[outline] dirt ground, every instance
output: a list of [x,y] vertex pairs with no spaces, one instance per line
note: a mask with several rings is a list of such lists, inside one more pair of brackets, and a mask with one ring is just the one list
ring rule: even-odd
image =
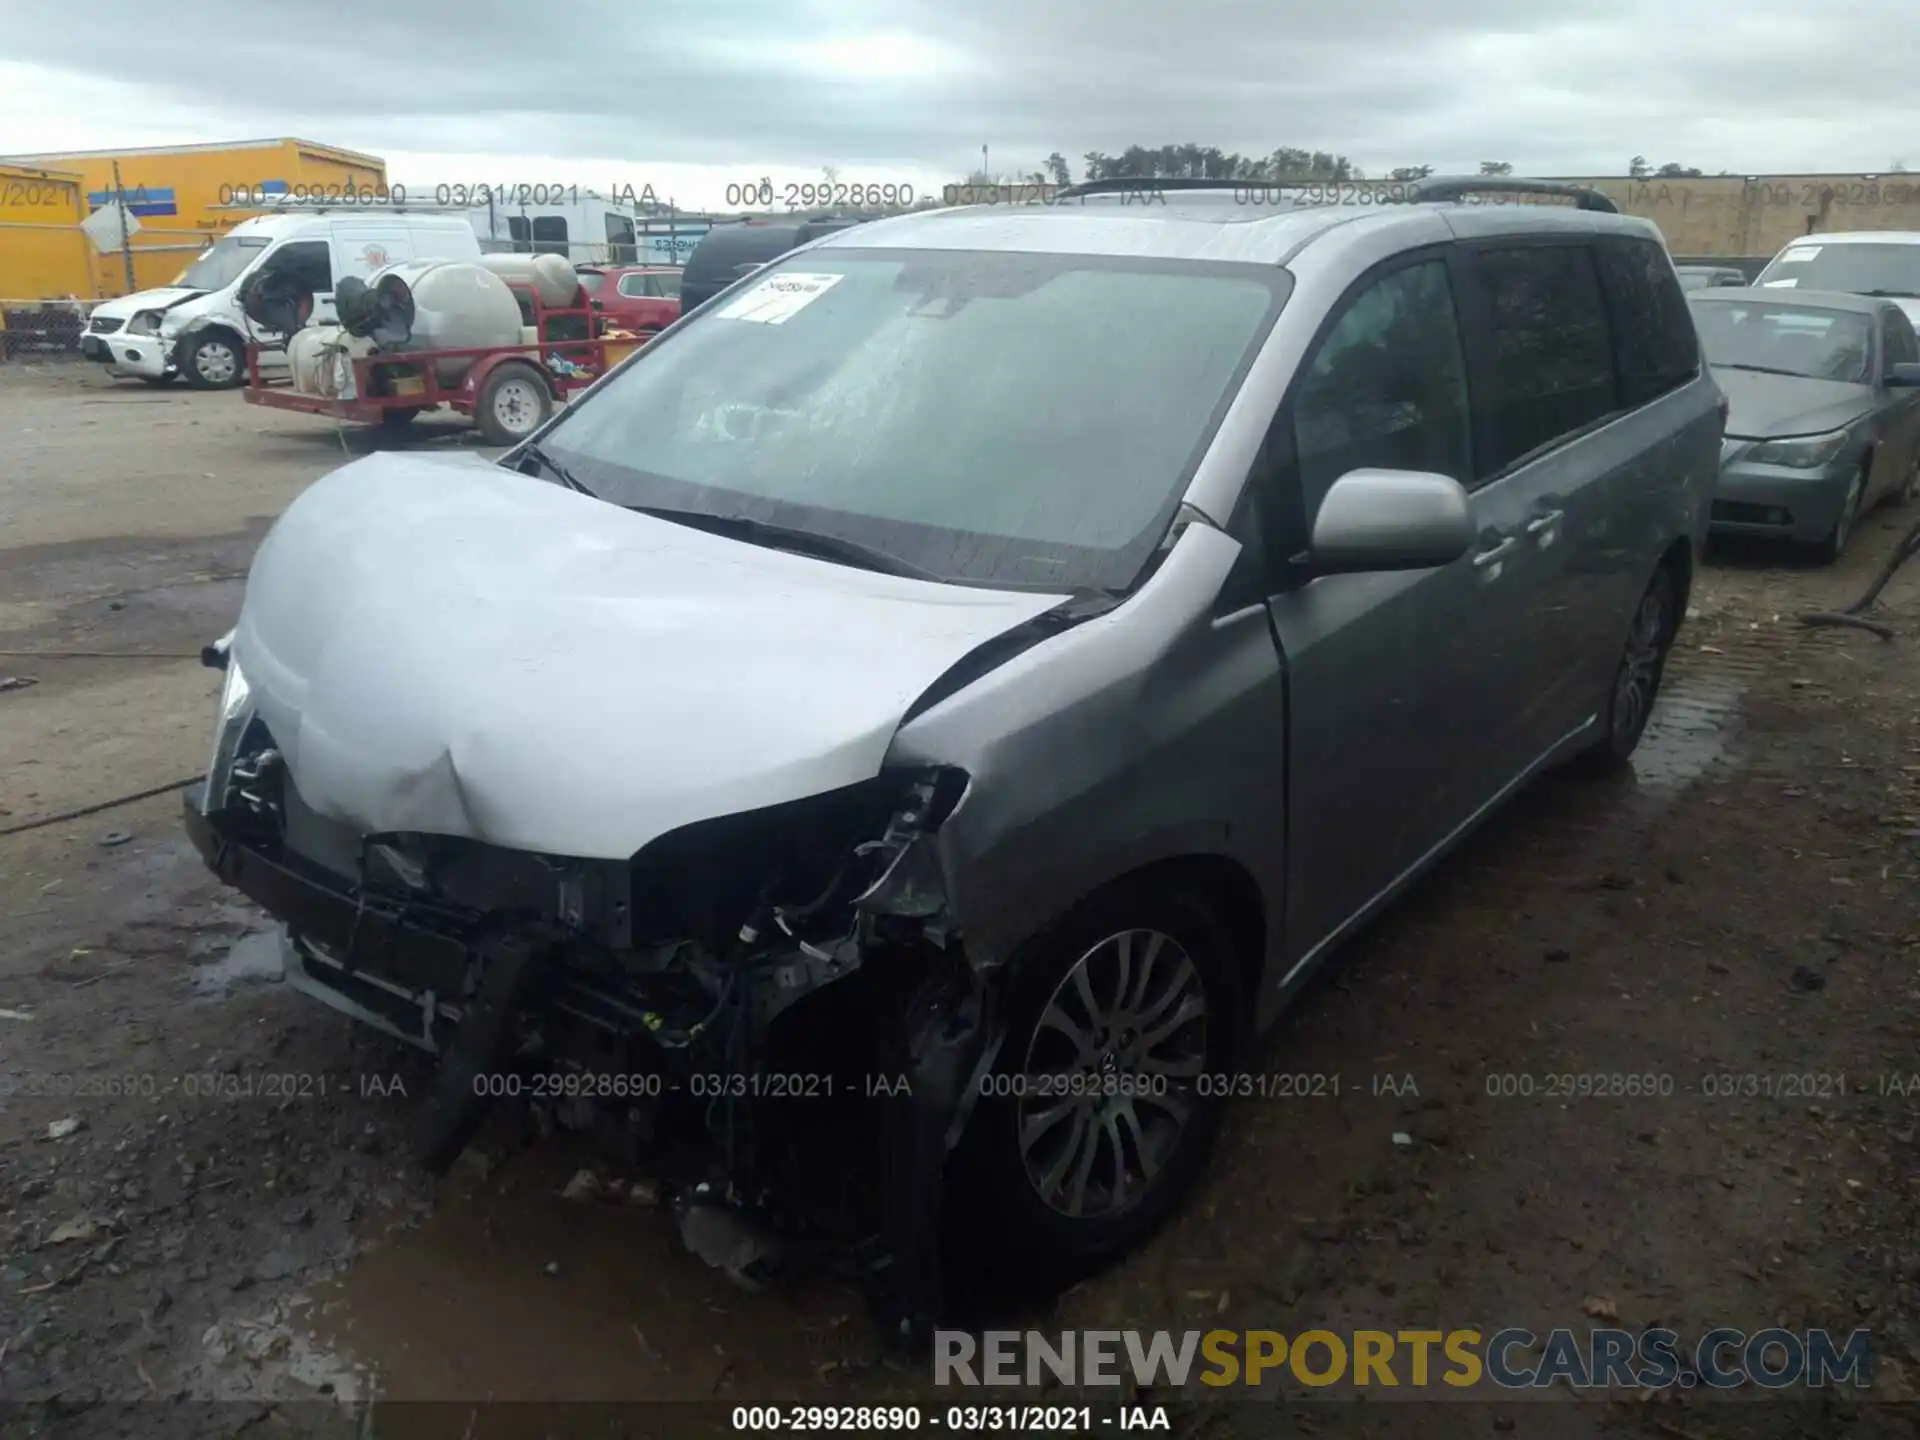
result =
[[[1855,596],[1911,518],[1882,511],[1831,571],[1765,549],[1718,555],[1699,579],[1661,706],[1632,778],[1602,784],[1548,776],[1332,965],[1265,1046],[1256,1072],[1340,1076],[1337,1098],[1241,1100],[1194,1201],[1146,1250],[1022,1320],[1038,1328],[1588,1328],[1599,1314],[1696,1337],[1713,1326],[1871,1329],[1878,1359],[1874,1395],[1818,1401],[1550,1396],[1534,1402],[1304,1403],[1298,1386],[1178,1415],[1184,1433],[1742,1437],[1912,1435],[1920,1348],[1920,677],[1911,640],[1799,627],[1795,615]],[[412,1055],[285,990],[260,915],[211,883],[182,835],[172,793],[0,839],[0,1398],[36,1403],[0,1416],[19,1433],[494,1435],[507,1414],[554,1434],[548,1406],[478,1417],[475,1402],[952,1399],[878,1344],[855,1292],[828,1282],[748,1296],[680,1249],[667,1216],[630,1198],[563,1199],[569,1176],[605,1161],[507,1109],[451,1177],[435,1184],[411,1165],[404,1139],[427,1073]],[[369,436],[245,406],[237,395],[148,390],[79,365],[0,368],[0,671],[35,684],[0,690],[0,829],[193,776],[205,762],[215,678],[193,657],[234,618],[251,550],[276,513]],[[1550,1100],[1545,1076],[1598,1071],[1672,1077],[1664,1095]],[[1905,636],[1920,635],[1920,563],[1890,586],[1882,607]],[[482,451],[464,426],[423,423],[406,444]],[[1719,1075],[1767,1077],[1750,1097],[1708,1095]],[[1842,1076],[1811,1097],[1782,1077]]]

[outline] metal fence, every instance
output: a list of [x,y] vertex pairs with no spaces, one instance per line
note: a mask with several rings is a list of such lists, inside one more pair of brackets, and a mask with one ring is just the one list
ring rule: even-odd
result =
[[86,325],[92,302],[73,300],[44,301],[0,298],[0,362],[79,357],[78,340]]

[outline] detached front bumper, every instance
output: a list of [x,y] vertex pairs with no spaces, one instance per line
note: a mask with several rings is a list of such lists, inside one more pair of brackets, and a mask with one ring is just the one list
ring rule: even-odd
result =
[[1722,470],[1716,482],[1709,527],[1714,534],[1748,535],[1816,544],[1831,534],[1859,469],[1857,460],[1851,457],[1818,471],[1802,471],[1786,467],[1735,462]]
[[108,362],[124,373],[141,377],[158,378],[172,372],[174,367],[172,342],[158,335],[136,335],[117,334],[106,337],[96,337],[106,350]]

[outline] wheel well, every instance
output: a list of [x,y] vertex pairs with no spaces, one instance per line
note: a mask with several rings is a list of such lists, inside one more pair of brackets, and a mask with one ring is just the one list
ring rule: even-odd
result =
[[476,389],[483,389],[497,377],[521,371],[541,384],[547,391],[550,398],[557,401],[558,397],[548,373],[530,359],[509,358],[498,361],[480,381]]
[[1692,545],[1685,536],[1673,541],[1662,556],[1659,565],[1672,573],[1676,589],[1675,612],[1673,624],[1676,630],[1686,616],[1694,570]]
[[237,330],[224,322],[212,321],[197,326],[184,332],[176,343],[182,351],[209,335],[217,335],[226,339],[240,351],[244,353],[247,342]]
[[1194,854],[1157,861],[1114,878],[1083,901],[1118,893],[1136,893],[1143,888],[1196,893],[1214,905],[1223,924],[1227,927],[1239,966],[1249,1007],[1264,964],[1266,936],[1265,906],[1259,886],[1252,874],[1237,862],[1218,855]]

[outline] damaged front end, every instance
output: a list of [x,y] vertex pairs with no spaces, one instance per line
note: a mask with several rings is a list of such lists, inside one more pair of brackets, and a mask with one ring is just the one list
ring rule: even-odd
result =
[[306,803],[223,641],[203,657],[228,673],[206,785],[189,796],[186,825],[211,868],[287,926],[289,982],[316,998],[440,1057],[438,1080],[421,1121],[421,1160],[443,1171],[468,1143],[491,1098],[511,1094],[551,1101],[566,1124],[590,1128],[685,1195],[722,1202],[815,1253],[858,1257],[888,1328],[922,1331],[940,1315],[939,1228],[943,1170],[991,1056],[992,996],[949,929],[943,877],[930,839],[965,794],[967,776],[955,769],[888,771],[854,786],[670,830],[624,862],[532,853],[447,834],[362,833]]

